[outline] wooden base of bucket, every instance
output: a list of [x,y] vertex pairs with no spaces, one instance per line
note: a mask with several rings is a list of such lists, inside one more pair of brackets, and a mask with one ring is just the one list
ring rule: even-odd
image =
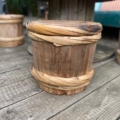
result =
[[78,88],[80,89],[70,90],[59,90],[52,88],[47,87],[43,85],[39,84],[40,88],[47,92],[52,94],[63,95],[71,95],[76,94],[83,91],[83,89],[84,91],[86,87]]
[[49,93],[53,94],[62,95],[70,95],[78,93],[84,90],[89,84],[92,77],[94,73],[94,72],[93,68],[91,71],[84,75],[75,77],[67,78],[58,77],[45,74],[37,70],[34,65],[31,68],[31,73],[34,77],[36,80],[38,84],[41,88],[42,89]]

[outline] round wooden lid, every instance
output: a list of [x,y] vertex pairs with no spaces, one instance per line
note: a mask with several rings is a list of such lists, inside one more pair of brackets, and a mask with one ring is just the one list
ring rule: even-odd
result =
[[62,35],[73,36],[77,36],[90,35],[97,34],[102,31],[102,25],[100,23],[90,22],[80,21],[76,21],[60,20],[40,20],[36,21],[33,21],[26,24],[26,26],[29,32],[30,31],[35,32],[40,34],[51,35],[58,36]]
[[6,15],[0,15],[0,20],[10,20],[19,19],[23,19],[24,16],[22,15],[9,14],[4,14]]

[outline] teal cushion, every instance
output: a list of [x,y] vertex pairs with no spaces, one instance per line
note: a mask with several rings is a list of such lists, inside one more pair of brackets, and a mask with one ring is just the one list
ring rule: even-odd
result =
[[95,22],[99,22],[104,26],[115,27],[120,28],[120,12],[118,11],[119,12],[115,11],[109,11],[105,12],[101,11],[96,11],[94,15],[94,20]]

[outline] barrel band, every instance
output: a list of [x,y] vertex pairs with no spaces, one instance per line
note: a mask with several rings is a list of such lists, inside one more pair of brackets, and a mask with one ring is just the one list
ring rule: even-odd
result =
[[49,42],[53,43],[55,46],[59,46],[72,45],[84,44],[88,44],[96,42],[101,38],[101,33],[95,34],[97,35],[85,36],[76,37],[64,36],[50,36],[39,34],[32,32],[29,31],[28,34],[28,36],[33,40],[39,41],[43,42],[41,41]]
[[91,78],[93,77],[94,72],[93,68],[91,71],[84,75],[75,77],[65,78],[53,76],[48,75],[37,70],[36,69],[34,66],[34,64],[31,68],[31,73],[35,78],[37,80],[38,84],[43,85],[47,87],[56,89],[61,90],[72,90],[82,88],[86,86],[90,83]]
[[10,42],[15,41],[19,41],[24,39],[24,35],[22,35],[22,36],[10,38],[6,38],[0,37],[0,42]]

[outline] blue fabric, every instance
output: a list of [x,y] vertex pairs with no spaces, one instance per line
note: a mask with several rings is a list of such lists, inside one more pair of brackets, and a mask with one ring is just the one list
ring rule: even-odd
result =
[[95,11],[100,11],[100,10],[102,3],[103,2],[98,2],[96,3],[95,4]]

